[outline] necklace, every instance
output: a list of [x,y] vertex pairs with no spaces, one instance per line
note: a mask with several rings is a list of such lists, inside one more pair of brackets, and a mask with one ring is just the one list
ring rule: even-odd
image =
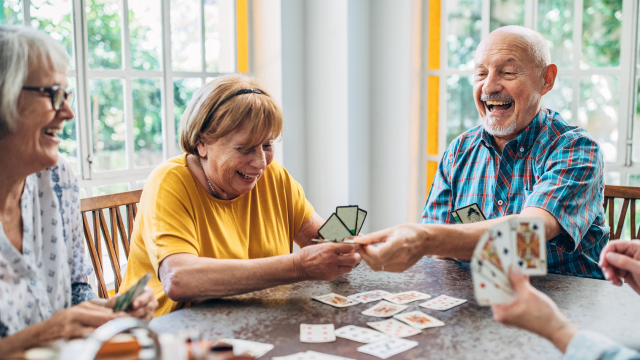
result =
[[211,191],[213,196],[219,199],[222,199],[220,195],[218,193],[214,188],[210,182],[207,176],[205,171],[200,157],[198,157],[199,163],[203,171],[203,173]]

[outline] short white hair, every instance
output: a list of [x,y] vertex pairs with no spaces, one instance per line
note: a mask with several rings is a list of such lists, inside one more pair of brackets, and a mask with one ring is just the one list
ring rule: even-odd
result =
[[505,32],[520,35],[526,41],[529,46],[530,55],[532,56],[537,67],[545,69],[549,65],[551,64],[551,57],[549,48],[546,40],[543,35],[536,31],[522,26],[514,25],[508,25],[494,30],[494,32]]
[[63,46],[44,32],[33,28],[21,26],[6,26],[0,26],[0,139],[17,129],[18,120],[17,105],[21,90],[28,78],[29,70],[38,67],[57,72],[66,73],[68,66],[68,56]]

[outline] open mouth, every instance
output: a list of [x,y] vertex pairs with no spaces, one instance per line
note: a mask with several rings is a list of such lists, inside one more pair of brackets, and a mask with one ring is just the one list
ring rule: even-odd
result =
[[242,178],[252,180],[257,178],[261,175],[260,174],[254,175],[248,175],[243,173],[239,171],[236,172],[242,177]]
[[53,137],[55,138],[57,134],[61,133],[63,131],[60,129],[52,128],[48,128],[43,130],[44,134],[48,136]]
[[513,106],[513,102],[511,101],[497,100],[488,100],[484,102],[487,108],[490,112],[499,112],[508,110]]

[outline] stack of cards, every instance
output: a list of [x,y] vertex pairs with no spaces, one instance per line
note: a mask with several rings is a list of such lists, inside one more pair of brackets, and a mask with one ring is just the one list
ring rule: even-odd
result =
[[471,263],[475,295],[479,305],[503,304],[512,302],[515,298],[513,290],[508,279],[508,268],[513,265],[518,267],[523,274],[530,275],[547,275],[547,261],[545,232],[543,220],[538,218],[513,218],[492,227],[481,237],[474,251]]
[[352,299],[348,298],[338,294],[332,293],[326,295],[316,296],[311,299],[319,301],[332,306],[341,308],[360,304],[362,302]]
[[332,342],[336,340],[334,332],[334,324],[300,324],[300,341],[307,343],[317,343]]
[[378,357],[382,359],[386,359],[392,356],[408,350],[417,346],[418,346],[418,342],[404,339],[396,338],[390,338],[372,343],[362,346],[357,349],[360,352]]
[[336,208],[336,212],[331,215],[318,231],[318,235],[323,239],[335,242],[341,242],[345,239],[359,234],[366,217],[367,212],[361,209],[357,206],[341,206]]

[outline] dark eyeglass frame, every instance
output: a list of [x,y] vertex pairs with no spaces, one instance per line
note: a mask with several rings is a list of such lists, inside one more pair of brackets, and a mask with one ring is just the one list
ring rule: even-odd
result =
[[48,93],[49,97],[50,97],[52,106],[54,110],[58,111],[62,105],[63,101],[67,100],[70,106],[71,106],[73,99],[74,90],[66,91],[60,85],[56,85],[51,87],[22,87],[22,90],[42,92],[43,93]]

